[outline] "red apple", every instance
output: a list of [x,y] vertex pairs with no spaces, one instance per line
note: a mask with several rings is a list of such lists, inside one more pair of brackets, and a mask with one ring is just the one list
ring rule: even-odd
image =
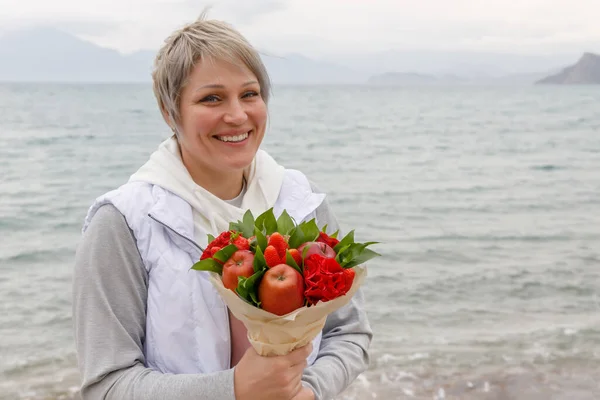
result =
[[[313,254],[318,254],[326,258],[335,258],[337,254],[334,249],[325,243],[321,242],[307,242],[299,246],[298,249],[301,255],[305,258]],[[304,253],[304,248],[309,247],[305,255]]]
[[305,301],[304,294],[304,281],[302,276],[297,270],[290,266],[285,264],[279,264],[266,271],[259,285],[258,291],[258,295],[261,306],[264,310],[280,316],[285,315],[303,306]]
[[248,250],[238,250],[224,263],[222,271],[222,280],[225,287],[235,292],[238,284],[238,277],[241,276],[248,278],[254,274],[254,269],[253,265],[254,259],[254,254]]

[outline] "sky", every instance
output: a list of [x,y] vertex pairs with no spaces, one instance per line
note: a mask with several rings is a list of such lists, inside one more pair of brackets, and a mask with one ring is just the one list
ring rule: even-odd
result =
[[459,50],[530,54],[547,54],[558,52],[600,51],[600,0],[223,0],[203,1],[179,0],[0,0],[0,32],[40,25],[58,28],[100,45],[127,53],[143,49],[155,50],[172,31],[195,19],[206,6],[212,6],[208,17],[226,20],[238,29],[260,50],[274,55],[297,53],[313,56],[356,54],[390,50]]

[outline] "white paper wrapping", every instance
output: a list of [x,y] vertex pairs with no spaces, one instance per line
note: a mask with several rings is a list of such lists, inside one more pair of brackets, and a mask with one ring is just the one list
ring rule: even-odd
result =
[[224,287],[220,275],[209,271],[210,280],[226,303],[233,315],[243,323],[248,331],[248,339],[257,353],[263,356],[284,355],[311,342],[319,333],[323,329],[328,315],[349,303],[352,297],[363,283],[367,275],[367,269],[365,265],[354,267],[355,273],[353,284],[349,291],[344,295],[328,302],[320,302],[313,306],[303,307],[283,316],[278,316],[249,304],[232,291]]

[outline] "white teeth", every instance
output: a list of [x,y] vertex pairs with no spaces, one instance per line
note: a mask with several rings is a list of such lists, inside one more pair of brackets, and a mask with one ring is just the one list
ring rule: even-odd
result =
[[220,140],[226,142],[239,142],[245,140],[249,135],[249,133],[248,132],[243,134],[235,136],[230,136],[216,137]]

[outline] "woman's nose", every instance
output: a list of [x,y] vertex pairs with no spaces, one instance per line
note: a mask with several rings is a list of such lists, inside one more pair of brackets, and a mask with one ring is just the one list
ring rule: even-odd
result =
[[246,111],[243,106],[239,101],[235,100],[230,103],[230,104],[224,116],[224,121],[229,124],[236,125],[240,125],[246,122],[248,118]]

